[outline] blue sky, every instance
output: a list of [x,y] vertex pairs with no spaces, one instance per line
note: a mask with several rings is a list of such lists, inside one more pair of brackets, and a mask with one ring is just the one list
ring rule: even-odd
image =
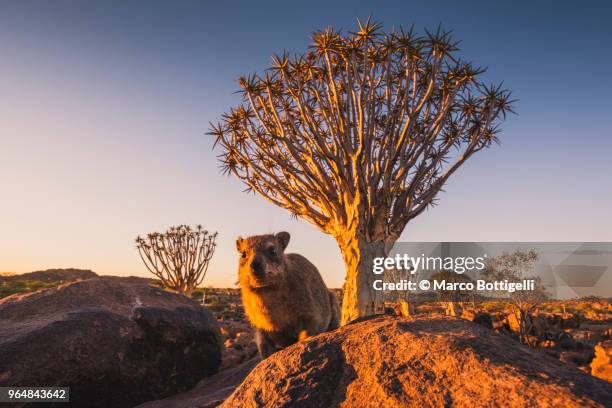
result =
[[435,2],[391,1],[379,2],[263,2],[27,1],[0,2],[0,212],[0,271],[22,272],[53,267],[83,267],[105,274],[146,275],[132,243],[135,235],[181,223],[200,223],[219,232],[219,244],[206,283],[224,286],[234,284],[237,259],[234,244],[235,236],[286,230],[292,233],[291,250],[305,254],[316,263],[329,285],[340,286],[344,268],[335,242],[305,222],[292,220],[287,212],[243,191],[240,182],[220,174],[210,138],[204,135],[210,122],[238,102],[236,78],[266,68],[272,53],[286,49],[292,52],[305,51],[311,32],[329,25],[351,31],[357,18],[372,15],[387,27],[414,24],[418,32],[441,24],[461,40],[461,56],[489,69],[486,80],[501,81],[514,92],[518,116],[511,116],[504,125],[500,144],[476,156],[451,178],[438,206],[409,223],[401,239],[410,241],[612,241],[612,195],[611,80],[612,7],[605,2]]

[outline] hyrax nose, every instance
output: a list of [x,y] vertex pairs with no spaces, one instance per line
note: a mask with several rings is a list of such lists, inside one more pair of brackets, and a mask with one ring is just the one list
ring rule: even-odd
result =
[[263,266],[261,262],[258,258],[255,258],[251,263],[251,268],[256,276],[262,277],[264,274]]

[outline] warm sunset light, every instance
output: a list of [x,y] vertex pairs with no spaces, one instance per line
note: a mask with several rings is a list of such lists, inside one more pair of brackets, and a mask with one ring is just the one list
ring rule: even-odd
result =
[[612,6],[605,2],[357,1],[268,2],[3,0],[0,9],[0,405],[104,408],[251,407],[607,407],[612,399],[612,137],[610,54]]
[[[504,124],[502,142],[455,173],[438,205],[409,224],[400,239],[417,241],[462,240],[611,240],[612,225],[607,206],[612,196],[607,177],[611,170],[607,90],[610,86],[605,66],[608,31],[603,11],[566,5],[529,5],[529,12],[513,5],[496,5],[494,10],[451,3],[437,7],[413,6],[401,2],[380,8],[369,6],[336,7],[332,17],[319,14],[315,5],[292,5],[300,21],[284,18],[246,2],[237,14],[231,8],[193,3],[112,6],[103,2],[88,6],[68,3],[4,2],[0,16],[0,42],[4,55],[0,70],[4,101],[0,108],[0,178],[2,182],[0,257],[4,271],[24,272],[53,267],[82,267],[109,274],[146,276],[147,272],[135,255],[132,239],[141,232],[165,229],[171,225],[201,223],[220,233],[217,255],[211,263],[207,282],[218,287],[234,284],[233,242],[236,235],[291,228],[298,251],[320,258],[320,271],[330,284],[337,287],[343,283],[344,265],[335,241],[258,197],[243,194],[240,181],[220,177],[211,138],[203,135],[209,123],[240,101],[238,77],[268,68],[272,53],[304,52],[310,43],[309,33],[329,25],[353,32],[357,17],[372,15],[390,30],[401,25],[423,34],[423,28],[435,29],[439,23],[461,42],[461,57],[487,67],[484,83],[503,81],[520,101],[519,114]],[[566,80],[579,74],[580,86],[565,87]],[[591,56],[601,55],[595,64]]]

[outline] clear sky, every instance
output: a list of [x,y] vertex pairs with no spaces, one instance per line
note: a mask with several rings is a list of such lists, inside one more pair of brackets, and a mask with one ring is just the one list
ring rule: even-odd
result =
[[612,7],[605,1],[578,2],[398,1],[211,2],[197,1],[0,1],[0,271],[24,272],[55,267],[90,268],[101,274],[147,275],[132,242],[136,235],[182,223],[200,223],[219,232],[219,244],[205,284],[228,287],[235,281],[237,259],[234,243],[236,236],[287,230],[293,235],[289,250],[303,253],[318,266],[329,286],[341,286],[344,268],[334,240],[257,196],[242,193],[243,187],[237,180],[221,176],[210,137],[204,135],[210,122],[238,102],[236,78],[266,68],[274,51],[305,51],[312,31],[329,25],[350,30],[355,27],[355,17],[373,16],[387,27],[414,24],[419,31],[441,24],[462,41],[462,56],[488,68],[487,80],[500,81],[515,92],[519,116],[511,116],[504,125],[501,144],[474,157],[450,180],[436,207],[408,224],[401,239],[409,241],[612,241],[612,81],[610,71],[612,64]]

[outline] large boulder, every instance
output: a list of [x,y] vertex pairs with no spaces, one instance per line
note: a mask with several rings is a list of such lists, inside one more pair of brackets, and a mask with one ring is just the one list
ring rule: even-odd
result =
[[221,339],[216,320],[196,302],[185,297],[142,284],[113,279],[94,279],[65,284],[61,286],[24,295],[12,295],[0,301],[0,386],[70,386],[71,407],[128,407],[149,400],[162,398],[191,388],[201,379],[216,372],[221,362]]
[[381,317],[348,325],[336,331],[322,334],[304,343],[298,343],[274,354],[259,364],[224,403],[224,407],[294,406],[307,407],[448,407],[498,406],[513,407],[570,407],[603,406],[612,400],[612,385],[564,364],[540,352],[526,348],[515,341],[469,321],[441,316],[419,318]]

